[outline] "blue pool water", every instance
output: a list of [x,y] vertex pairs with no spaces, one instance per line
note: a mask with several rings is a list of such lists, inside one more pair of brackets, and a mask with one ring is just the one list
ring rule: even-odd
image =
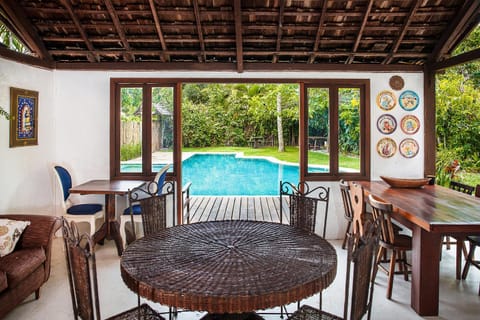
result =
[[183,183],[192,182],[191,191],[193,195],[278,195],[279,191],[279,180],[290,181],[296,183],[299,179],[299,169],[298,165],[289,165],[272,162],[266,159],[258,158],[248,158],[238,157],[234,154],[196,154],[183,161],[182,173],[183,177]]
[[[240,157],[235,154],[195,154],[184,160],[182,165],[183,185],[189,182],[193,182],[190,189],[191,195],[214,196],[241,195],[278,195],[279,191],[279,180],[297,183],[299,179],[299,169],[298,165],[291,165],[272,162],[266,159],[260,158],[246,158]],[[164,164],[153,164],[153,171],[158,171]],[[132,165],[122,165],[122,171],[131,170],[126,167]],[[316,168],[316,171],[321,172],[322,168]]]

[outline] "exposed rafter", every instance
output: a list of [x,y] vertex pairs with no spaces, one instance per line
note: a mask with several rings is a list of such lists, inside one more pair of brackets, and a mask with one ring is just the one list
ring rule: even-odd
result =
[[368,21],[372,7],[373,3],[373,0],[369,0],[369,2],[365,13],[359,30],[353,47],[352,49],[352,53],[349,57],[346,62],[346,64],[350,64],[354,61],[355,56],[356,51],[357,53],[358,47],[362,38],[363,33]]
[[48,51],[31,22],[26,19],[26,15],[23,9],[18,4],[17,0],[4,0],[0,2],[0,5],[4,11],[9,17],[16,29],[16,33],[23,41],[39,58],[44,60],[47,62],[53,61],[52,57],[49,55]]
[[476,21],[478,18],[480,5],[480,1],[476,0],[466,0],[461,10],[459,10],[454,19],[450,24],[446,31],[443,34],[435,48],[428,63],[432,64],[441,60],[441,58],[451,51],[454,44],[458,42],[458,38],[460,34],[464,33],[465,28],[474,20]]
[[[163,51],[167,51],[167,46],[164,39],[162,30],[159,18],[156,9],[154,0],[149,0],[149,2],[151,10],[152,15],[155,22],[155,26],[158,37]],[[169,61],[170,59],[168,55],[162,54],[161,56],[161,60],[164,61]]]
[[234,15],[235,27],[236,49],[237,71],[237,72],[242,73],[243,71],[243,50],[242,27],[242,17],[241,0],[234,0]]
[[[276,44],[276,52],[279,52],[281,47],[282,32],[283,22],[283,18],[285,6],[285,0],[280,0],[279,14],[278,19],[277,37]],[[272,61],[272,63],[277,63],[278,59],[278,54],[274,54]]]
[[[122,42],[123,46],[125,50],[130,52],[131,50],[130,46],[128,42],[124,31],[111,0],[104,0],[104,2],[107,8],[107,10],[112,20],[116,30]],[[127,53],[123,55],[125,60],[129,62],[135,61],[135,58],[132,54]]]
[[291,64],[380,65],[386,69],[390,65],[415,65],[428,67],[449,58],[451,51],[480,21],[480,0],[360,0],[337,1],[327,0],[301,1],[275,0],[257,0],[253,1],[229,0],[202,1],[196,0],[177,1],[173,0],[41,0],[3,0],[0,4],[6,14],[3,18],[29,47],[39,57],[45,61],[54,61],[54,65],[91,63],[92,69],[103,63],[130,62],[136,65],[148,63],[169,63],[173,65],[194,63],[212,65],[227,63],[234,65],[236,72],[243,72],[245,64],[253,63],[279,65],[287,69]]
[[200,15],[200,11],[198,3],[198,0],[193,0],[193,3],[195,18],[196,25],[198,37],[199,42],[202,53],[198,58],[199,62],[204,62],[206,61],[205,48],[205,43],[204,41],[202,28]]
[[415,15],[421,3],[421,1],[416,0],[418,1],[414,1],[414,6],[411,7],[409,14],[406,18],[403,25],[400,33],[393,46],[392,45],[391,54],[381,63],[386,64],[390,63],[392,59],[392,55],[397,52],[399,47],[403,40],[406,34],[408,28],[411,23],[412,19]]
[[67,9],[71,18],[78,30],[82,38],[82,39],[90,52],[87,55],[87,59],[91,62],[99,62],[100,60],[98,54],[94,57],[92,53],[95,50],[86,33],[80,22],[80,21],[75,13],[71,3],[70,0],[61,0],[62,5]]
[[472,51],[461,54],[432,65],[432,69],[436,71],[442,70],[448,68],[458,65],[477,60],[480,60],[480,48],[478,49],[472,50]]
[[[318,51],[320,40],[323,35],[324,30],[324,26],[327,10],[327,1],[329,0],[323,0],[322,6],[322,10],[316,34],[315,43],[314,42],[313,52],[314,52]],[[310,64],[314,62],[315,57],[314,55],[310,55],[308,62]]]

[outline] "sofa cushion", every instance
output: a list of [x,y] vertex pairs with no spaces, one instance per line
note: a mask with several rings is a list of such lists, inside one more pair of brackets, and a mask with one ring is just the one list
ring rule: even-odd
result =
[[8,287],[7,283],[7,279],[6,274],[4,271],[0,271],[0,292],[1,292]]
[[9,288],[14,288],[23,280],[28,276],[36,269],[46,261],[46,257],[44,249],[40,247],[32,248],[17,250],[6,256],[0,258],[0,272],[2,271],[6,273],[7,282]]
[[14,250],[15,246],[24,230],[30,223],[29,221],[23,221],[7,219],[0,219],[0,257],[3,257],[9,254]]

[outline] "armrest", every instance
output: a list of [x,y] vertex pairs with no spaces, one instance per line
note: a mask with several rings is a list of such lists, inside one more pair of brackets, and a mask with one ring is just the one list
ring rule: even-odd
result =
[[6,218],[15,220],[30,221],[30,225],[24,230],[17,246],[19,248],[31,248],[40,246],[44,248],[46,257],[45,268],[45,281],[49,278],[50,272],[50,266],[53,236],[60,226],[60,219],[56,216],[20,214],[8,214],[6,215],[0,215],[1,218]]

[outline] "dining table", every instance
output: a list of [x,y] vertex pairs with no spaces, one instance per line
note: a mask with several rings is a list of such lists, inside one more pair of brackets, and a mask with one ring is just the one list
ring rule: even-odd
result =
[[70,189],[70,193],[87,194],[101,194],[105,195],[105,220],[101,227],[96,232],[93,237],[94,243],[100,243],[106,239],[115,241],[118,255],[121,256],[123,251],[123,245],[120,233],[119,224],[116,218],[116,196],[126,195],[128,191],[145,183],[147,181],[139,180],[121,180],[99,179],[96,180],[91,180],[81,184],[74,186]]
[[194,311],[205,311],[209,314],[246,314],[295,302],[320,292],[331,284],[335,278],[337,270],[337,256],[334,247],[322,237],[285,224],[243,220],[222,220],[179,225],[167,228],[157,233],[138,239],[126,248],[121,258],[120,266],[122,279],[130,289],[146,299],[168,306]]
[[[426,185],[416,188],[397,188],[391,187],[383,181],[358,181],[363,187],[366,195],[371,194],[381,201],[391,203],[393,207],[392,218],[409,228],[412,232],[412,246],[411,271],[412,275],[411,296],[411,306],[420,316],[437,316],[439,312],[439,272],[441,253],[441,240],[444,235],[454,236],[461,241],[469,234],[480,233],[480,199],[439,185]],[[460,273],[461,266],[457,263],[457,279]],[[457,250],[462,250],[461,242],[457,246]]]

